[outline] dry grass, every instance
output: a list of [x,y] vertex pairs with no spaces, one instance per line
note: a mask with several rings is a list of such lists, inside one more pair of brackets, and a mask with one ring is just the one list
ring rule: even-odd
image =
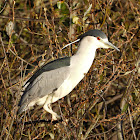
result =
[[[78,0],[70,1],[72,0],[61,1],[55,0],[45,1],[41,0],[31,1],[18,0],[13,2],[3,0],[0,3],[0,59],[0,125],[1,139],[80,139],[101,139],[123,139],[125,140],[140,139],[140,82],[140,46],[139,37],[140,33],[139,28],[140,21],[139,4],[138,0],[130,0],[132,1],[121,0],[104,1],[98,0]],[[71,55],[71,49],[65,49],[62,53],[61,48],[70,41],[74,41],[81,33],[94,28],[102,29],[108,36],[110,41],[117,46],[121,50],[120,53],[113,50],[98,49],[96,57],[92,66],[89,72],[86,76],[72,92],[68,96],[53,104],[55,111],[63,116],[59,122],[50,122],[50,115],[41,108],[37,107],[25,115],[25,114],[16,117],[17,105],[20,98],[20,93],[24,81],[32,75],[31,70],[36,70],[41,64],[66,55]],[[14,22],[14,28],[10,30],[8,28],[9,21]],[[76,51],[77,43],[73,47],[73,53]]]

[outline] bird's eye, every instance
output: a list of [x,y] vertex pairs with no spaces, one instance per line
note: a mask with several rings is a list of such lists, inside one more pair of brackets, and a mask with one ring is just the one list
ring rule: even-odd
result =
[[100,37],[97,37],[97,40],[100,40]]

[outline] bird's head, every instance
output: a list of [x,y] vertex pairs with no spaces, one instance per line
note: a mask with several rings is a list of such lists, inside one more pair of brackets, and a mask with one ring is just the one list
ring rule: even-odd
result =
[[86,32],[78,37],[79,41],[89,36],[90,36],[90,38],[91,42],[95,44],[96,48],[108,48],[117,49],[115,50],[120,51],[118,48],[108,41],[108,39],[106,35],[101,31],[97,29],[93,29],[95,30],[90,30]]
[[105,32],[104,34],[101,30],[95,29],[94,30],[90,30],[79,36],[78,39],[66,45],[61,49],[63,49],[72,44],[76,42],[82,41],[84,38],[88,37],[91,43],[95,45],[93,46],[96,46],[96,50],[98,48],[108,48],[117,49],[115,50],[120,51],[118,48],[108,41],[108,39],[106,35],[105,36]]

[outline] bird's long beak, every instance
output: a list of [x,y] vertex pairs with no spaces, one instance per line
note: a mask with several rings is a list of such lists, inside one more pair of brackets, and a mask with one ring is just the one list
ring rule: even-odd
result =
[[104,42],[104,43],[108,48],[117,49],[115,50],[120,51],[118,48],[108,41],[109,42]]

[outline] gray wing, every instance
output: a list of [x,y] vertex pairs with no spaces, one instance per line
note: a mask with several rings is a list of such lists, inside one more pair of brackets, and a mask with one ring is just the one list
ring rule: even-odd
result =
[[[27,82],[26,84],[29,83],[29,84],[26,88],[23,94],[19,103],[19,106],[22,108],[24,108],[24,106],[27,106],[30,102],[35,101],[36,101],[41,98],[53,92],[59,88],[64,81],[69,76],[70,70],[69,66],[70,64],[70,58],[62,58],[64,59],[59,59],[51,62],[42,67],[44,68],[43,69],[39,69]],[[21,113],[23,110],[24,109],[19,109],[18,113]],[[61,68],[60,65],[60,61],[61,63]],[[67,64],[66,62],[67,60]],[[53,64],[54,63],[56,64]]]
[[[26,82],[24,86],[28,83],[32,83],[38,76],[44,72],[49,71],[63,67],[68,66],[70,66],[70,57],[63,57],[65,58],[61,58],[50,62],[46,64],[36,71],[30,79]],[[26,90],[28,90],[27,87]]]
[[67,66],[68,67],[64,67],[50,71],[46,72],[43,73],[36,78],[32,84],[32,86],[26,93],[26,95],[24,92],[24,95],[22,99],[21,104],[23,104],[25,102],[30,102],[34,100],[36,100],[45,96],[48,94],[49,94],[58,89],[64,81],[69,75],[69,67]]

